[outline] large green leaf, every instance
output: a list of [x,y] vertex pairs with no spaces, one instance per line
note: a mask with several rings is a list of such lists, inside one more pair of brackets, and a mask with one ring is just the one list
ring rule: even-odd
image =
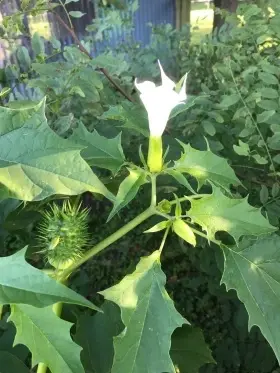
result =
[[205,151],[196,150],[189,145],[185,145],[184,143],[180,142],[184,150],[184,151],[179,160],[175,162],[175,169],[178,171],[187,173],[193,176],[197,179],[199,187],[207,181],[210,181],[215,184],[225,189],[225,190],[229,190],[230,185],[236,185],[240,184],[240,182],[229,165],[226,159],[220,157],[216,155],[209,150]]
[[81,356],[82,362],[86,372],[103,373],[110,373],[113,361],[114,354],[113,337],[118,335],[123,329],[123,325],[121,319],[119,307],[113,303],[108,301],[105,301],[101,308],[104,313],[96,313],[94,316],[84,315],[77,321],[77,331],[75,336],[75,340],[83,349]]
[[109,220],[124,207],[135,197],[139,189],[146,181],[146,174],[143,170],[139,169],[133,170],[129,168],[129,175],[124,179],[120,185],[116,198],[113,208],[107,220]]
[[177,328],[174,332],[172,336],[172,340],[170,353],[173,362],[176,368],[178,368],[180,373],[199,373],[199,368],[208,363],[215,363],[215,360],[212,358],[211,351],[205,342],[204,337],[202,331],[198,328],[194,328],[188,325],[184,325],[180,328]]
[[200,198],[200,199],[191,199],[191,208],[188,213],[192,220],[194,222],[200,225],[207,233],[210,240],[215,238],[215,233],[218,231],[225,231],[232,235],[237,242],[242,235],[253,235],[257,236],[274,232],[276,228],[270,225],[268,221],[261,214],[260,210],[249,205],[246,198],[242,199],[234,199],[226,197],[219,188],[213,186],[213,191],[211,195]]
[[8,352],[4,351],[0,351],[0,373],[30,373],[30,371],[20,359]]
[[111,194],[93,172],[80,155],[80,147],[65,139],[60,138],[48,127],[44,113],[45,105],[43,101],[34,107],[20,110],[16,110],[0,107],[0,182],[12,192],[15,198],[30,201],[43,199],[51,195],[56,194],[74,195],[89,191],[102,194],[109,198],[113,199]]
[[28,347],[32,354],[32,367],[39,363],[43,363],[47,365],[52,373],[85,373],[80,360],[80,353],[82,348],[71,340],[70,331],[72,324],[61,319],[54,313],[52,307],[41,308],[37,308],[27,305],[13,305],[11,308],[11,314],[9,320],[15,324],[17,331],[14,344],[23,344]]
[[249,329],[254,325],[258,326],[272,347],[277,358],[280,364],[280,335],[279,331],[280,319],[280,239],[278,235],[274,234],[273,235],[264,237],[250,243],[246,243],[240,247],[223,247],[225,262],[222,282],[226,284],[227,290],[235,289],[240,300],[244,303],[249,315]]
[[29,304],[38,307],[44,307],[59,302],[78,304],[92,308],[97,309],[93,304],[72,290],[51,278],[43,272],[33,267],[26,262],[24,258],[26,248],[10,256],[0,258],[0,304]]
[[114,173],[118,171],[124,162],[125,158],[123,152],[121,144],[121,134],[114,138],[109,139],[98,134],[97,131],[91,132],[93,133],[88,132],[84,125],[80,123],[80,126],[74,130],[70,140],[78,144],[84,145],[87,147],[81,151],[82,157],[92,166],[97,166],[103,168],[108,169]]
[[114,302],[121,308],[121,314],[122,320],[126,328],[118,337],[114,338],[114,345],[115,353],[112,370],[112,373],[152,373],[173,372],[174,368],[169,353],[171,342],[171,336],[174,330],[187,322],[176,310],[164,287],[167,279],[161,269],[160,258],[160,252],[156,251],[147,257],[141,259],[135,270],[132,274],[127,276],[118,284],[102,292],[105,298]]

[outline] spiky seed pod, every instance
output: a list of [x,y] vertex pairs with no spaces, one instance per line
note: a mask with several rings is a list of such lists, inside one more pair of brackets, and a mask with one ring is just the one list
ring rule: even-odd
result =
[[46,258],[52,266],[58,269],[63,269],[67,268],[78,259],[80,258],[89,241],[88,226],[88,218],[89,210],[85,209],[81,210],[81,206],[72,206],[69,201],[65,201],[61,207],[56,204],[53,204],[48,211],[43,212],[43,219],[38,229],[38,241],[41,251],[45,254]]

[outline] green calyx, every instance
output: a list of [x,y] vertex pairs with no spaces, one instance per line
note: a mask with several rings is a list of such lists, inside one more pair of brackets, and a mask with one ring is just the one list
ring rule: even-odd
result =
[[89,241],[89,236],[87,227],[88,223],[88,216],[89,210],[85,209],[81,210],[80,206],[72,206],[70,202],[66,200],[61,207],[53,203],[49,211],[43,213],[43,220],[39,227],[39,235],[38,239],[41,250],[41,252],[45,253],[46,258],[52,266],[58,269],[63,269],[67,268],[80,258]]
[[147,162],[150,172],[155,173],[157,173],[161,171],[163,166],[163,156],[162,141],[162,137],[150,136],[149,141],[148,159]]

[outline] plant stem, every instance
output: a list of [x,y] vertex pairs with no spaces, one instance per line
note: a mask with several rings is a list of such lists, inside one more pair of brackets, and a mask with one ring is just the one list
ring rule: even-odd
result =
[[73,25],[69,14],[65,6],[61,0],[59,0],[60,5],[62,6],[67,16],[69,24],[71,28],[72,29],[73,29]]
[[152,187],[151,192],[151,206],[154,207],[156,206],[157,200],[156,183],[156,176],[155,174],[151,174],[151,183]]
[[[68,31],[73,38],[75,42],[78,46],[80,50],[92,60],[93,58],[83,45],[77,36],[74,30],[66,24],[62,18],[55,12],[53,12],[55,15],[60,24]],[[106,77],[116,89],[118,91],[126,98],[131,102],[133,102],[133,100],[113,79],[105,68],[101,68],[99,69]]]
[[2,319],[3,313],[3,305],[0,305],[0,321]]
[[155,209],[152,207],[150,207],[132,220],[115,232],[96,245],[91,249],[84,254],[84,256],[68,268],[63,271],[60,275],[60,281],[66,280],[70,274],[80,266],[94,256],[122,237],[130,231],[156,213]]
[[37,373],[46,373],[48,369],[48,367],[43,363],[39,363],[37,369]]
[[219,241],[215,239],[209,239],[207,235],[202,232],[199,232],[201,231],[194,229],[196,228],[191,227],[191,228],[193,231],[193,232],[202,237],[208,240],[208,242],[210,241],[220,246],[221,245],[221,241]]
[[165,244],[167,237],[171,227],[171,225],[169,225],[165,231],[162,241],[160,246],[159,251],[161,253]]
[[171,205],[175,204],[178,202],[176,201],[182,202],[187,201],[193,199],[197,199],[205,197],[207,197],[211,194],[195,194],[197,195],[187,196],[179,198],[176,200],[169,201]]

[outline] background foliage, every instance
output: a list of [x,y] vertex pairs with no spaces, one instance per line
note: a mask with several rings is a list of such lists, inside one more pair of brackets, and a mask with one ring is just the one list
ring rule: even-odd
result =
[[[175,109],[164,137],[165,144],[171,144],[170,158],[180,154],[180,146],[173,140],[177,138],[201,150],[207,150],[206,138],[212,152],[227,159],[246,188],[237,185],[234,190],[235,196],[244,197],[248,194],[250,204],[261,209],[273,225],[279,226],[280,201],[279,176],[279,142],[280,14],[277,2],[271,2],[270,7],[261,8],[254,4],[242,4],[235,14],[227,15],[226,22],[218,34],[206,37],[200,44],[192,44],[189,26],[177,31],[169,25],[153,27],[151,43],[144,47],[130,41],[114,50],[108,50],[90,61],[76,45],[63,47],[57,39],[48,42],[35,33],[31,39],[31,49],[13,43],[16,35],[23,33],[22,18],[23,11],[30,11],[31,2],[22,2],[21,13],[4,19],[1,29],[1,37],[8,41],[17,63],[7,65],[0,72],[2,88],[0,95],[2,105],[12,109],[29,105],[25,99],[32,98],[34,106],[46,95],[46,117],[51,128],[62,137],[71,139],[72,143],[88,143],[88,154],[82,153],[85,160],[99,159],[101,165],[108,164],[104,153],[101,158],[95,145],[105,136],[110,137],[114,161],[104,170],[93,169],[109,190],[116,192],[118,185],[126,175],[125,171],[119,172],[117,182],[112,182],[109,172],[117,172],[124,159],[118,146],[120,139],[117,135],[122,128],[122,143],[128,162],[138,160],[133,145],[148,136],[147,114],[137,100],[133,83],[135,77],[158,79],[157,57],[161,60],[170,76],[177,80],[188,70],[188,103]],[[218,249],[209,247],[203,239],[195,250],[179,238],[169,238],[162,265],[167,277],[167,290],[174,300],[177,308],[190,322],[203,330],[205,339],[211,348],[216,364],[208,364],[200,368],[201,372],[276,373],[279,369],[273,351],[256,326],[247,332],[248,317],[244,307],[233,290],[227,292],[225,286],[220,284],[223,267],[221,253]],[[96,304],[101,304],[97,291],[113,286],[127,274],[133,271],[141,256],[151,254],[149,248],[159,247],[158,236],[139,235],[146,228],[141,226],[116,245],[119,250],[113,250],[87,264],[75,276],[71,286]],[[28,203],[24,209],[16,200],[2,200],[0,204],[2,256],[10,255],[34,241],[41,216],[40,211],[48,201]],[[134,201],[128,208],[106,226],[105,222],[110,210],[109,203],[85,193],[83,197],[84,205],[90,207],[90,231],[95,243],[136,215],[150,197],[141,189],[139,202]],[[7,323],[8,312],[5,308],[4,317],[0,324],[0,367],[14,363],[12,371],[25,372],[24,363],[30,364],[29,352],[22,344],[12,348],[15,332],[11,323]],[[100,320],[89,310],[70,305],[64,308],[65,329],[70,330],[71,324],[78,320],[76,329],[72,329],[72,335],[81,346],[92,345],[101,339],[100,330],[88,337],[84,330],[90,322],[95,326],[106,323],[98,313]],[[102,26],[96,20],[90,27],[99,35],[111,26],[111,20],[121,21],[121,12],[115,8],[109,8]],[[101,365],[91,366],[89,356],[95,352],[84,350],[81,361],[88,371],[108,372],[107,362],[96,360]],[[161,197],[166,198],[181,191],[167,175],[160,185]],[[108,327],[110,336],[116,336],[123,327],[111,303],[104,304],[118,322]],[[16,323],[24,312],[32,320],[32,308],[16,306],[10,317]],[[36,246],[30,245],[26,255],[38,266],[42,265]],[[32,10],[35,14],[53,6],[44,1],[37,1]],[[200,330],[193,329],[192,340],[199,345],[204,342]],[[19,83],[25,86],[25,96],[15,92]],[[85,37],[84,48],[89,52],[92,39]],[[129,100],[115,90],[115,83],[124,90]],[[223,280],[229,288],[235,288],[225,274]],[[114,81],[113,85],[102,72],[103,68]],[[183,366],[178,363],[181,373],[190,372]],[[262,245],[268,250],[271,244],[266,242]],[[131,22],[127,21],[126,28],[132,28]],[[49,315],[44,314],[41,320],[47,320]],[[0,188],[3,197],[7,190]],[[212,361],[209,355],[204,363]]]

